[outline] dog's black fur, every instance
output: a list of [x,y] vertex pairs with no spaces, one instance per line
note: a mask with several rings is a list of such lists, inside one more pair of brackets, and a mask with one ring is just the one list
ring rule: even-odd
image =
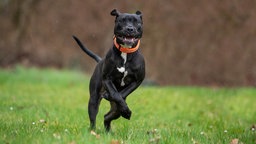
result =
[[[106,130],[109,131],[111,126],[111,121],[116,119],[121,116],[129,120],[131,116],[131,112],[126,103],[126,97],[132,92],[141,84],[144,79],[145,75],[145,64],[144,59],[142,55],[139,50],[132,53],[126,53],[126,60],[122,55],[121,57],[122,52],[120,51],[113,45],[112,50],[111,48],[103,59],[84,47],[82,43],[74,36],[73,37],[85,53],[86,53],[98,62],[90,81],[90,97],[88,106],[88,110],[90,119],[90,128],[95,130],[96,117],[101,99],[104,98],[110,101],[111,107],[110,111],[104,116],[104,125]],[[111,11],[111,15],[116,17],[115,22],[114,33],[118,44],[133,47],[135,47],[142,36],[143,31],[142,26],[142,15],[140,11],[137,11],[135,14],[121,13],[115,9]],[[120,70],[121,67],[125,72]]]

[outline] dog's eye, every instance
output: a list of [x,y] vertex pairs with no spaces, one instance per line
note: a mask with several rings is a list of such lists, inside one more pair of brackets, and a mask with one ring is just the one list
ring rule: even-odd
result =
[[137,27],[139,28],[136,30],[141,31],[141,27]]
[[123,18],[122,17],[121,22],[125,22],[126,20],[127,19]]

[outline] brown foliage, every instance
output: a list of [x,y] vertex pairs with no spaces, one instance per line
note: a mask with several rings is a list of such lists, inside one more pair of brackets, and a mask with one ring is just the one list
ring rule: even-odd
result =
[[210,1],[198,0],[193,1],[165,0],[156,1],[152,0],[146,1],[119,1],[111,0],[107,1],[91,0],[85,1],[79,0],[75,1],[61,0],[52,1],[48,0],[12,0],[10,1],[0,1],[0,17],[1,21],[0,26],[0,66],[10,66],[17,63],[28,65],[64,67],[85,69],[87,72],[91,72],[95,66],[95,62],[81,51],[73,40],[71,36],[76,35],[92,50],[96,53],[102,56],[112,46],[113,24],[114,18],[110,16],[109,12],[114,8],[118,8],[121,12],[134,12],[137,10],[143,11],[144,27],[144,33],[141,48],[146,60],[147,78],[163,85],[196,85],[255,86],[256,84],[256,24],[256,10],[254,7],[256,3],[254,0],[233,1],[223,0]]

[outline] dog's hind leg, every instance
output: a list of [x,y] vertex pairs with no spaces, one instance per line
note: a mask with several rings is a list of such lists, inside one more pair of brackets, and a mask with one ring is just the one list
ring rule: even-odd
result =
[[97,90],[90,90],[90,97],[88,105],[88,110],[90,122],[90,127],[91,129],[95,129],[96,127],[96,117],[98,113],[100,103],[102,98],[101,99],[100,95]]
[[111,107],[110,111],[106,114],[105,113],[104,119],[104,123],[105,129],[107,132],[110,131],[111,127],[111,121],[117,119],[121,116],[120,112],[117,107],[117,104],[114,102],[110,102],[111,106]]
[[98,79],[101,77],[97,77],[100,75],[99,65],[97,65],[97,66],[94,73],[93,74],[90,81],[89,92],[90,90],[90,97],[88,105],[88,111],[90,122],[90,127],[91,129],[95,129],[96,127],[96,117],[98,113],[100,103],[102,98],[100,92],[102,87],[101,82],[102,81]]

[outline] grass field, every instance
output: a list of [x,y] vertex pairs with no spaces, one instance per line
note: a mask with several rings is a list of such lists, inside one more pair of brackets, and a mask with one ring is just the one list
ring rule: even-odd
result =
[[0,143],[27,143],[40,144],[44,143],[65,144],[78,144],[82,143],[91,144],[146,144],[150,143],[157,144],[187,144],[191,143],[206,144],[239,144],[237,143],[250,144],[256,143],[256,89],[252,88],[209,88],[187,87],[141,87],[128,97],[127,102],[133,113],[130,121],[121,118],[113,122],[112,132],[108,133],[104,133],[103,120],[103,116],[109,109],[109,103],[105,100],[102,101],[97,119],[97,128],[94,133],[88,130],[89,123],[87,111],[87,104],[89,96],[88,88],[89,78],[82,73],[71,71],[60,71],[49,69],[38,70],[33,68],[27,69],[20,67],[10,70],[0,70]]

